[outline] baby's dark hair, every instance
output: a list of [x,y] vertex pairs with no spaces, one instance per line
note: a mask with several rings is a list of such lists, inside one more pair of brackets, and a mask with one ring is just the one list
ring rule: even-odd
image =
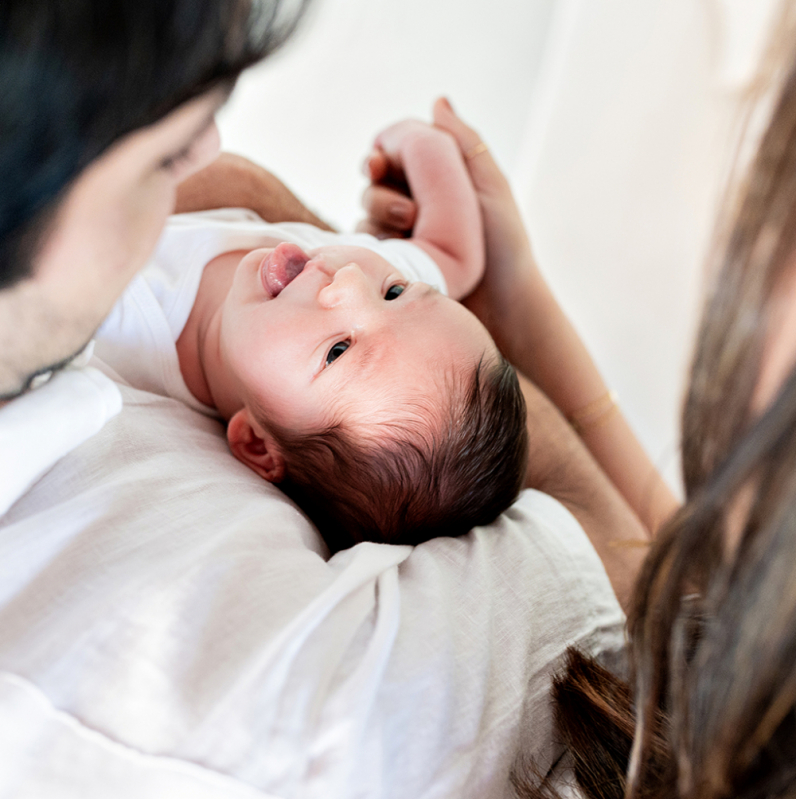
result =
[[319,530],[333,552],[365,540],[396,544],[416,544],[436,537],[465,535],[473,526],[489,524],[514,502],[523,485],[527,464],[528,441],[525,403],[514,368],[501,356],[495,363],[478,362],[467,385],[452,388],[449,408],[430,422],[425,419],[392,421],[388,426],[391,435],[387,443],[352,434],[352,429],[340,421],[310,435],[266,425],[280,447],[286,463],[286,476],[279,486],[307,514]]

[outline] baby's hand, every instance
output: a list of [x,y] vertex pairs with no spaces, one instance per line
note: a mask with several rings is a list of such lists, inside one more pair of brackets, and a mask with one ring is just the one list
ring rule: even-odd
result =
[[457,143],[449,133],[417,120],[405,120],[389,127],[377,136],[373,147],[398,183],[405,181],[407,192],[415,202],[416,214],[411,241],[426,251],[437,263],[445,277],[450,297],[461,300],[472,292],[483,276],[485,260],[482,222],[476,195]]
[[[504,354],[515,352],[523,343],[512,340],[519,336],[526,336],[528,323],[527,300],[533,294],[538,294],[543,283],[535,263],[521,217],[507,181],[477,134],[457,117],[446,100],[438,100],[434,106],[434,122],[436,127],[454,138],[475,190],[483,220],[487,266],[483,278],[474,291],[467,296],[465,303],[487,327]],[[367,161],[367,170],[372,182],[362,199],[369,218],[361,227],[378,235],[400,235],[411,228],[414,211],[413,201],[403,194],[400,183],[401,173],[394,162],[379,150],[375,150]],[[403,220],[390,211],[395,208],[403,209]]]
[[450,134],[463,154],[478,199],[484,227],[487,267],[483,280],[467,301],[468,306],[488,328],[504,353],[513,352],[512,337],[525,329],[528,324],[516,325],[516,316],[523,316],[527,299],[539,291],[543,281],[537,267],[520,213],[505,175],[501,172],[488,149],[482,143],[479,135],[456,115],[447,100],[441,99],[434,104],[434,122],[436,126]]

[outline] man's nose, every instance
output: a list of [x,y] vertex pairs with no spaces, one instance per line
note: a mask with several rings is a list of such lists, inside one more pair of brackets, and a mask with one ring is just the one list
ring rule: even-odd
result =
[[330,284],[324,287],[319,294],[319,302],[323,307],[330,308],[345,304],[359,303],[369,300],[370,288],[364,274],[359,266],[353,262],[344,266],[336,271]]

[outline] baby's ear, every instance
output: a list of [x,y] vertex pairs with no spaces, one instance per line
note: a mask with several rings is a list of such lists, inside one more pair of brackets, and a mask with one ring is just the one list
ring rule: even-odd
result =
[[282,482],[285,472],[285,461],[275,441],[253,421],[247,408],[242,408],[229,421],[227,429],[227,440],[232,453],[241,461],[267,481],[274,483]]

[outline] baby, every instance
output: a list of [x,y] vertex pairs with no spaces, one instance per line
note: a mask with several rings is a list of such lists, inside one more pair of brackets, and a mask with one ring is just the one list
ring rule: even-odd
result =
[[377,143],[399,154],[418,211],[412,239],[380,241],[365,234],[339,235],[302,224],[268,225],[249,212],[234,210],[175,216],[154,258],[128,290],[97,336],[97,354],[135,387],[179,398],[202,412],[218,415],[227,422],[227,439],[234,455],[266,480],[278,484],[312,519],[333,551],[363,540],[414,544],[440,535],[457,535],[492,521],[513,502],[522,486],[527,456],[524,403],[515,374],[478,320],[460,302],[480,281],[484,268],[483,237],[477,200],[457,145],[448,134],[419,122],[407,121],[387,129]]

